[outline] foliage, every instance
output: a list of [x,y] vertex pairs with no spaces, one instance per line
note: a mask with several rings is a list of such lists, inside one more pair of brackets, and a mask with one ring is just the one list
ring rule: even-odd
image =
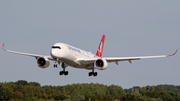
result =
[[[35,82],[28,82],[24,80],[19,80],[16,82],[0,83],[0,100],[27,100],[25,101],[32,100],[42,99],[47,100],[77,100],[82,101],[91,99],[91,101],[100,101],[104,100],[108,96],[112,96],[112,99],[114,99],[114,97],[119,98],[123,95],[125,95],[125,93],[122,87],[114,85],[108,86],[101,84],[96,84],[92,83],[88,84],[74,84],[63,86],[47,86],[49,85],[41,86],[39,83]],[[111,99],[110,97],[109,99]]]
[[164,85],[150,86],[149,85],[144,87],[134,86],[133,88],[125,89],[124,88],[125,93],[133,93],[140,94],[138,93],[142,94],[143,92],[152,91],[158,91],[156,92],[165,91],[172,91],[172,90],[180,93],[180,86],[168,85]]
[[[126,96],[128,93],[133,94],[141,94],[143,96],[148,98],[149,99],[151,100],[149,101],[180,101],[180,86],[169,85],[165,85],[149,86],[150,85],[143,87],[139,87],[135,86],[135,87],[129,89],[125,89],[126,94],[127,92]],[[124,97],[127,98],[127,97],[128,96]]]
[[82,95],[78,94],[79,95],[74,96],[72,100],[73,101],[84,101],[85,99],[86,98]]
[[64,100],[70,98],[65,95],[61,94],[58,95],[57,95],[53,98],[56,100]]
[[132,88],[128,89],[124,89],[120,86],[114,85],[106,86],[108,85],[89,83],[91,84],[84,84],[86,83],[80,84],[74,84],[62,86],[53,86],[49,85],[42,86],[37,82],[28,82],[24,80],[19,80],[16,82],[10,82],[0,83],[0,101],[8,101],[6,100],[13,101],[56,101],[54,100],[63,101],[90,101],[88,100],[95,101],[180,101],[180,86],[168,85],[147,86],[143,87],[135,86]]
[[140,94],[127,93],[125,96],[125,98],[121,101],[145,101],[146,98]]

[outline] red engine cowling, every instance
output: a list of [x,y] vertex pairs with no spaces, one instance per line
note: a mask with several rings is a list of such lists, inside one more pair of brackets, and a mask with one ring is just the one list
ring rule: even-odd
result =
[[47,57],[40,57],[38,58],[37,59],[37,63],[38,67],[43,68],[47,68],[50,64],[50,63]]
[[94,63],[94,67],[100,70],[103,70],[107,69],[108,65],[107,61],[104,59],[97,59]]

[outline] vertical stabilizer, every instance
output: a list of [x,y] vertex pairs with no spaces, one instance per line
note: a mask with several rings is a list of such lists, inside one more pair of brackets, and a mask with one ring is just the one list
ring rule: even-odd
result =
[[103,35],[98,49],[96,55],[96,56],[101,57],[102,57],[102,54],[104,45],[105,35]]
[[4,49],[4,44],[3,42],[2,49]]

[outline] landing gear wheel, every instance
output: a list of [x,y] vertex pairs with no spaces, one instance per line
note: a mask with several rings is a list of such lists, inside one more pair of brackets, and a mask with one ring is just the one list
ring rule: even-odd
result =
[[95,72],[93,73],[94,77],[97,76],[97,72]]
[[59,75],[63,75],[64,73],[64,71],[60,71],[59,74]]
[[64,76],[68,75],[68,71],[61,71],[60,70],[59,75],[66,75]]
[[60,70],[59,75],[66,75],[64,76],[68,75],[68,71],[65,71],[65,69],[68,65],[66,63],[62,63],[61,66],[63,69],[63,71],[61,71]]
[[94,77],[97,76],[97,72],[94,72],[94,68],[93,67],[92,72],[89,72],[89,76],[92,76],[93,74]]
[[[56,61],[55,60],[54,69],[56,67],[57,69],[58,65]],[[60,63],[59,62],[59,64],[60,64]]]
[[68,71],[65,71],[64,74],[65,76],[68,75]]
[[58,65],[56,64],[54,64],[54,69],[56,66],[56,69]]
[[89,72],[89,76],[92,76],[93,74],[93,72]]

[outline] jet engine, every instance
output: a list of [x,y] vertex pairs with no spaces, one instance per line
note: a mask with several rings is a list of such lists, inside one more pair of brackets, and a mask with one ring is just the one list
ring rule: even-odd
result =
[[94,67],[100,70],[103,70],[107,69],[108,65],[107,61],[104,59],[97,59],[94,63]]
[[37,59],[37,63],[38,67],[43,68],[47,68],[50,64],[50,63],[47,57],[40,57],[38,58]]

